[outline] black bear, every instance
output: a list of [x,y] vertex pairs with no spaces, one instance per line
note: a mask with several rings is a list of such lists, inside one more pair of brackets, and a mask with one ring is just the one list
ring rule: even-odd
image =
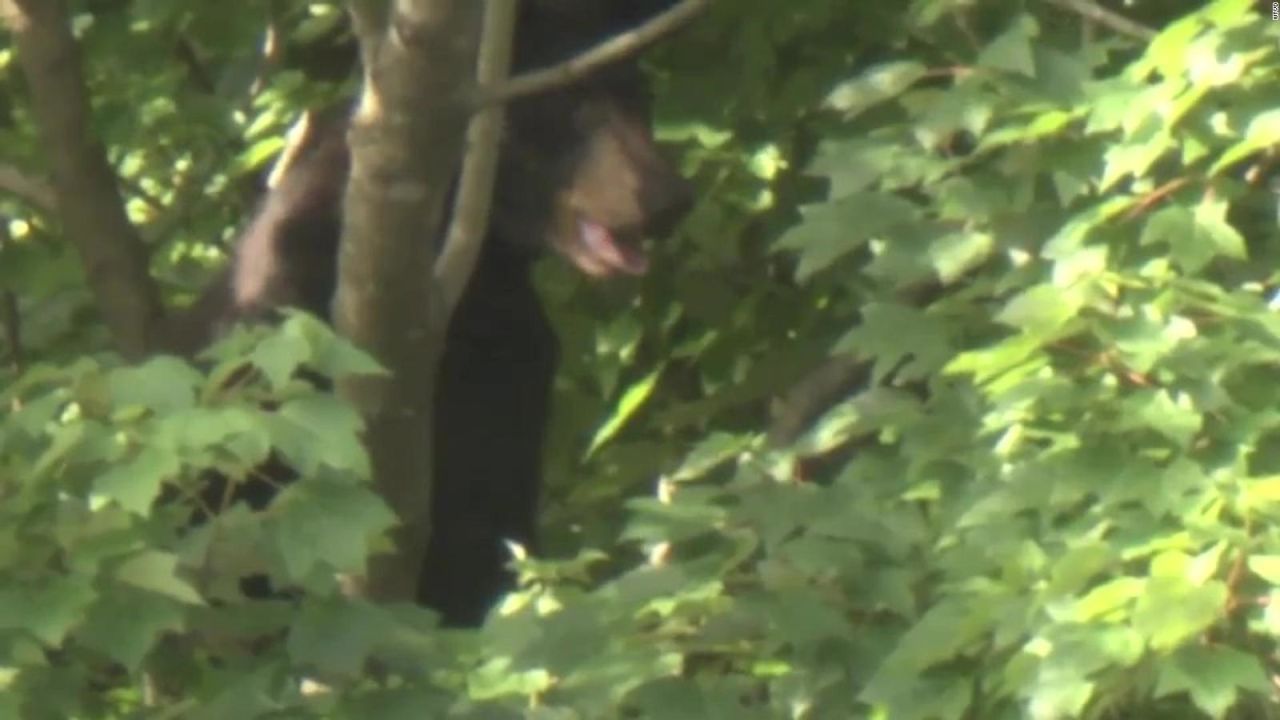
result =
[[[634,62],[624,61],[600,70],[577,84],[513,102],[509,108],[489,231],[472,277],[451,322],[437,386],[432,537],[420,580],[419,601],[440,612],[445,625],[477,625],[509,584],[507,539],[533,549],[541,482],[541,451],[558,346],[531,282],[531,265],[545,247],[552,247],[590,276],[643,273],[648,263],[638,241],[645,236],[661,236],[687,210],[691,197],[688,185],[658,151],[652,138],[645,80]],[[335,285],[341,200],[348,167],[344,117],[320,123],[239,239],[232,264],[183,319],[181,350],[194,350],[228,322],[287,305],[300,307],[328,320]],[[514,72],[548,65],[574,55],[637,20],[637,6],[656,3],[531,0],[522,4],[514,52]]]

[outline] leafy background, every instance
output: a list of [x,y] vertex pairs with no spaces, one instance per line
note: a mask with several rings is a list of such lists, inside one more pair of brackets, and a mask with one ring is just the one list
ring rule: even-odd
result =
[[[520,561],[525,587],[479,632],[438,632],[425,611],[343,600],[332,578],[376,548],[390,517],[370,492],[350,409],[289,379],[302,362],[338,374],[368,361],[307,318],[225,339],[198,370],[166,357],[128,368],[113,358],[54,214],[3,194],[10,236],[0,246],[0,290],[21,321],[21,343],[0,345],[5,408],[0,437],[0,712],[16,717],[1022,718],[1275,717],[1280,539],[1270,522],[1280,511],[1280,318],[1276,315],[1279,29],[1264,4],[1137,2],[1089,20],[1078,1],[851,3],[842,0],[726,1],[647,59],[658,93],[659,129],[700,189],[700,203],[641,282],[596,286],[549,259],[538,279],[562,340],[544,517],[549,559]],[[251,3],[235,12],[188,0],[96,0],[77,7],[98,129],[124,182],[131,216],[155,246],[154,273],[181,303],[221,261],[297,111],[339,97],[346,74],[340,8],[325,3]],[[231,508],[186,534],[179,527],[225,502],[199,489],[207,467],[243,480],[273,447],[306,475],[263,514]],[[37,177],[43,163],[10,49],[0,54],[3,158]],[[249,569],[306,592],[288,601],[243,603],[229,591]],[[782,424],[796,397],[825,372],[837,378],[799,428]],[[224,382],[245,356],[263,372],[244,383]]]

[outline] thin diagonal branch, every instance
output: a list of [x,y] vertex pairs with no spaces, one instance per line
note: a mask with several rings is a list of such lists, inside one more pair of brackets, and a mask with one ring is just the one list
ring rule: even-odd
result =
[[519,98],[572,84],[601,67],[635,55],[653,43],[682,27],[709,7],[713,0],[685,0],[631,30],[615,36],[568,60],[550,67],[516,76],[501,84],[485,85],[478,88],[472,101],[479,106],[503,103]]
[[[7,287],[0,286],[0,327],[9,350],[9,357],[14,375],[22,375],[27,366],[22,335],[22,316],[17,294]],[[11,241],[7,218],[0,217],[0,252]]]
[[53,189],[46,180],[29,176],[17,167],[7,164],[0,164],[0,191],[10,193],[44,211],[50,211],[55,209],[56,201]]
[[1087,0],[1046,0],[1053,5],[1071,11],[1110,29],[1122,34],[1146,41],[1153,39],[1157,33],[1152,29]]

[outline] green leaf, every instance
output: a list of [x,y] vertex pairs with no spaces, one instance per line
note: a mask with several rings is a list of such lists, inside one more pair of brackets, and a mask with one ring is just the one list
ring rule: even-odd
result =
[[942,600],[931,608],[900,640],[877,674],[888,672],[921,672],[939,663],[952,659],[985,633],[990,631],[997,616],[997,607],[986,599],[975,597],[952,596]]
[[1124,414],[1118,426],[1123,429],[1154,429],[1182,447],[1187,447],[1201,429],[1203,421],[1202,415],[1194,406],[1189,396],[1181,394],[1175,398],[1166,389],[1138,391],[1123,401]]
[[199,704],[191,708],[188,716],[193,720],[220,720],[224,718],[260,718],[279,711],[279,703],[274,698],[273,687],[278,684],[278,675],[269,667],[260,667],[232,674],[202,693]]
[[959,354],[944,368],[944,372],[950,374],[972,374],[975,383],[984,384],[1007,374],[1014,374],[1025,377],[1034,373],[1048,364],[1047,357],[1040,352],[1042,340],[1030,335],[1022,335],[984,348]]
[[1154,695],[1158,698],[1186,691],[1200,710],[1215,718],[1223,718],[1239,699],[1239,690],[1247,690],[1265,697],[1270,695],[1272,688],[1265,671],[1258,659],[1233,648],[1220,645],[1197,644],[1180,648],[1173,656],[1158,664],[1158,677]]
[[854,194],[829,203],[801,207],[802,221],[784,234],[775,245],[779,250],[795,250],[801,255],[796,272],[797,281],[803,282],[844,256],[865,245],[868,240],[891,231],[894,227],[916,221],[920,213],[914,204],[890,194],[869,192]]
[[1135,201],[1131,196],[1108,197],[1089,208],[1072,216],[1044,246],[1042,254],[1045,258],[1052,259],[1069,255],[1075,252],[1089,240],[1091,236],[1110,221],[1133,208]]
[[335,378],[351,375],[386,375],[387,371],[370,355],[357,347],[349,340],[335,333],[334,329],[309,314],[297,311],[290,311],[282,327],[282,332],[304,339],[309,349],[308,363],[325,376]]
[[1039,336],[1051,335],[1076,317],[1082,305],[1077,294],[1049,284],[1034,286],[1012,298],[996,316],[997,321],[1016,327]]
[[1013,145],[1034,143],[1042,139],[1055,136],[1063,132],[1076,118],[1076,114],[1055,110],[1039,115],[1025,124],[1020,122],[1001,127],[985,135],[979,145],[979,152],[986,153]]
[[153,550],[148,550],[137,554],[127,560],[116,570],[115,575],[120,582],[163,595],[185,603],[196,604],[203,604],[203,599],[187,582],[179,578],[176,573],[178,557],[172,554]]
[[226,407],[198,407],[167,415],[159,419],[154,435],[156,446],[174,448],[184,459],[212,447],[235,450],[244,449],[247,454],[243,456],[252,464],[264,458],[269,445],[265,437],[268,426],[264,420],[271,414],[259,411],[255,408],[230,406]]
[[1186,68],[1188,59],[1191,55],[1190,44],[1200,32],[1202,27],[1200,21],[1194,15],[1166,25],[1151,42],[1139,67],[1149,66],[1160,71],[1166,77],[1176,77],[1182,75]]
[[1263,112],[1254,116],[1245,132],[1244,139],[1224,151],[1210,169],[1210,175],[1216,175],[1240,161],[1264,149],[1280,144],[1280,109]]
[[929,255],[939,279],[945,284],[953,283],[971,270],[979,266],[989,258],[995,249],[995,238],[986,232],[961,232],[947,234],[930,245]]
[[274,390],[279,390],[287,385],[301,365],[311,357],[311,347],[306,338],[292,326],[287,325],[270,334],[253,350],[250,359],[256,367],[261,370]]
[[1196,336],[1197,330],[1194,324],[1182,317],[1163,318],[1145,314],[1140,316],[1118,320],[1109,326],[1110,336],[1115,347],[1125,356],[1125,366],[1139,373],[1148,373],[1183,343]]
[[115,589],[92,606],[84,624],[77,634],[77,638],[88,646],[120,663],[131,672],[136,672],[147,654],[166,633],[177,633],[183,631],[185,614],[182,607],[168,599],[151,593]]
[[1073,594],[1081,589],[1096,576],[1112,566],[1117,560],[1115,553],[1107,544],[1091,541],[1068,549],[1062,553],[1052,567],[1049,592],[1055,594]]
[[183,360],[172,357],[157,357],[149,360],[141,366],[121,368],[112,372],[109,379],[113,405],[118,408],[136,405],[161,413],[194,406],[198,389],[204,382],[203,376]]
[[393,623],[390,617],[377,606],[351,603],[340,599],[328,599],[306,604],[291,626],[287,643],[289,653],[300,666],[317,668],[323,677],[357,678],[365,665],[373,645],[389,632]]
[[643,406],[653,393],[663,370],[662,365],[626,389],[617,404],[612,414],[597,431],[584,454],[584,460],[590,458],[601,447],[616,435]]
[[369,459],[360,438],[363,422],[357,413],[338,396],[325,392],[314,392],[288,400],[275,412],[262,418],[271,430],[271,436],[277,447],[302,474],[309,475],[322,465],[352,473],[358,477],[368,477],[370,473]]
[[1215,254],[1229,258],[1242,260],[1247,258],[1246,245],[1243,236],[1228,222],[1227,215],[1230,208],[1229,202],[1209,199],[1199,203],[1195,209],[1195,217],[1199,236],[1213,248]]
[[1228,597],[1228,588],[1221,581],[1212,581],[1199,586],[1177,578],[1156,576],[1151,578],[1144,593],[1139,598],[1133,614],[1133,628],[1146,637],[1152,648],[1159,650],[1172,649],[1190,641],[1222,618]]
[[301,582],[318,569],[327,572],[363,572],[366,559],[371,553],[374,540],[398,520],[389,508],[369,488],[345,483],[308,479],[290,485],[282,491],[273,504],[268,529],[284,562],[289,582]]
[[136,453],[129,461],[115,464],[95,480],[94,491],[117,503],[127,511],[144,516],[149,513],[165,482],[174,479],[182,469],[182,464],[171,448],[158,446],[147,446]]
[[234,168],[241,172],[253,170],[264,166],[279,154],[286,144],[283,137],[279,135],[269,135],[253,143],[236,159]]
[[473,697],[484,699],[500,697],[505,695],[526,696],[538,696],[546,693],[554,686],[554,679],[545,668],[521,668],[513,667],[510,658],[490,658],[475,671],[469,679],[470,683],[469,690]]
[[[905,153],[902,149],[892,144],[862,138],[826,140],[820,144],[816,156],[809,169],[812,174],[828,178],[830,186],[829,190],[831,198],[839,198],[866,191],[885,175],[901,165]],[[807,209],[802,207],[800,212],[807,213]]]
[[1085,127],[1086,133],[1092,134],[1108,132],[1119,129],[1125,121],[1131,119],[1135,103],[1148,88],[1126,76],[1100,79],[1090,84],[1087,89],[1088,99],[1088,117]]
[[1039,34],[1038,25],[1029,15],[1022,15],[1013,22],[1007,30],[986,46],[979,55],[977,64],[981,67],[1003,70],[1031,77],[1035,75],[1035,64],[1032,49],[1033,39]]
[[1225,220],[1228,206],[1225,202],[1206,201],[1198,205],[1194,210],[1179,206],[1168,207],[1153,214],[1148,220],[1143,230],[1140,242],[1144,245],[1163,243],[1170,246],[1173,259],[1181,265],[1187,273],[1199,272],[1209,261],[1218,256],[1240,259],[1247,257],[1243,237]]
[[1127,609],[1130,603],[1141,597],[1147,582],[1139,578],[1121,577],[1094,588],[1076,603],[1074,607],[1073,618],[1080,622],[1089,622]]
[[1028,696],[1029,716],[1033,718],[1057,718],[1078,717],[1093,696],[1096,684],[1088,680],[1084,675],[1069,668],[1056,667],[1050,672],[1042,672],[1030,689]]
[[1263,579],[1274,586],[1280,586],[1280,555],[1252,555],[1248,557],[1247,564],[1250,570]]
[[838,85],[825,100],[828,106],[843,113],[847,119],[851,119],[871,107],[899,95],[924,75],[926,71],[925,65],[915,61],[900,61],[873,66],[865,70],[858,78]]
[[1165,128],[1154,125],[1145,128],[1122,144],[1118,144],[1108,149],[1105,156],[1105,169],[1098,188],[1105,191],[1127,177],[1141,178],[1147,174],[1152,165],[1164,155],[1175,147],[1174,141]]
[[722,463],[735,459],[751,445],[753,438],[749,435],[742,435],[720,432],[716,432],[697,444],[685,458],[680,467],[670,475],[674,482],[682,482],[702,477]]
[[1242,25],[1257,21],[1257,5],[1249,0],[1217,0],[1204,6],[1198,14],[1212,25],[1222,29],[1230,29]]
[[0,586],[0,629],[28,632],[46,646],[53,647],[60,645],[67,634],[84,620],[86,610],[96,598],[91,578],[80,576],[43,577],[41,582],[18,585],[9,580]]
[[943,320],[915,308],[897,304],[873,303],[863,307],[863,322],[843,337],[836,346],[836,350],[874,358],[873,382],[878,383],[893,370],[902,381],[924,377],[940,368],[953,356],[954,350],[949,342],[948,326]]
[[878,672],[876,677],[859,696],[860,700],[883,706],[883,711],[871,717],[883,717],[907,720],[962,720],[974,699],[972,683],[963,676],[958,674],[933,677],[910,673],[902,673],[892,676],[883,676]]
[[1244,481],[1241,501],[1244,507],[1250,509],[1264,508],[1269,505],[1280,504],[1280,475],[1273,475],[1260,478],[1250,478]]

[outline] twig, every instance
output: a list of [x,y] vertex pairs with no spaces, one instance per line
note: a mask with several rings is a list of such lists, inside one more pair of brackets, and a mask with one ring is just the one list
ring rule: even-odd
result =
[[276,23],[273,19],[268,25],[265,31],[254,79],[251,83],[243,106],[247,109],[266,86],[267,78],[271,71],[279,62],[283,53],[283,47],[280,41]]
[[571,84],[603,66],[635,55],[649,45],[679,29],[709,7],[712,0],[684,0],[675,6],[655,16],[638,27],[613,37],[574,57],[553,66],[519,75],[499,84],[482,84],[475,92],[473,102],[479,107],[508,102],[517,98],[546,91]]
[[1100,6],[1088,0],[1046,0],[1051,4],[1078,14],[1086,18],[1120,33],[1146,41],[1153,39],[1158,34],[1155,30]]
[[[15,374],[20,376],[25,371],[26,361],[21,329],[21,315],[17,295],[10,288],[0,288],[0,326],[3,330],[5,341],[8,346],[10,358]],[[0,251],[11,241],[7,218],[0,217]]]
[[53,188],[46,180],[31,177],[16,167],[6,164],[0,164],[0,190],[14,195],[44,211],[51,211],[55,209],[55,199]]
[[10,351],[10,358],[15,375],[21,376],[25,371],[26,365],[25,352],[21,336],[21,315],[17,295],[12,291],[7,289],[0,292],[0,321],[3,325],[6,343]]
[[1190,183],[1191,179],[1187,177],[1179,177],[1167,182],[1143,196],[1138,202],[1125,213],[1125,220],[1131,220],[1145,213],[1152,207]]
[[768,433],[769,444],[773,447],[784,447],[795,441],[819,415],[832,407],[837,400],[867,381],[871,365],[850,355],[837,355],[829,358],[774,402],[771,413],[773,417]]
[[[504,119],[504,105],[492,104],[476,110],[468,125],[464,158],[450,223],[443,249],[435,264],[434,273],[447,316],[451,315],[472,273],[487,229]],[[477,81],[482,86],[502,83],[509,74],[518,0],[486,0],[477,63]]]
[[194,44],[185,34],[180,34],[175,46],[174,53],[178,60],[187,70],[190,77],[197,89],[206,94],[214,94],[216,90],[216,83],[207,68],[199,57]]

